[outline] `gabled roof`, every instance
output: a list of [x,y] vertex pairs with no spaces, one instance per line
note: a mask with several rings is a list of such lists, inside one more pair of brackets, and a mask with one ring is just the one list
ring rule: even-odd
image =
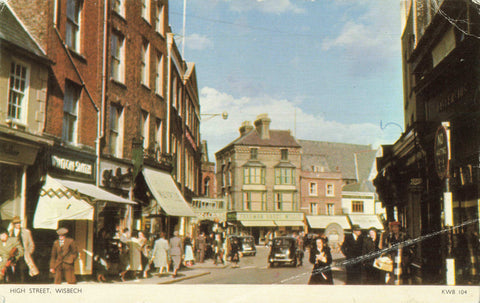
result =
[[371,145],[363,145],[331,142],[304,140],[298,140],[303,149],[302,160],[302,166],[309,167],[320,164],[311,164],[316,158],[321,160],[323,156],[328,165],[330,171],[341,171],[343,179],[357,179],[355,160],[355,153],[368,150],[367,151],[371,150]]
[[365,181],[350,184],[346,185],[342,188],[342,192],[362,192],[375,193],[376,191],[375,187],[371,181],[363,180]]
[[270,139],[262,139],[255,129],[250,131],[244,135],[236,139],[223,148],[222,148],[218,153],[232,146],[236,146],[241,145],[245,146],[274,147],[284,147],[301,148],[301,145],[297,141],[291,134],[289,130],[269,130],[270,135]]
[[6,42],[17,47],[26,51],[40,58],[48,60],[45,53],[28,32],[22,24],[20,20],[16,17],[14,13],[8,5],[8,4],[0,2],[0,38],[1,42]]
[[363,151],[355,153],[356,157],[357,164],[358,180],[368,180],[373,167],[376,163],[376,158],[377,150],[369,150],[367,151]]

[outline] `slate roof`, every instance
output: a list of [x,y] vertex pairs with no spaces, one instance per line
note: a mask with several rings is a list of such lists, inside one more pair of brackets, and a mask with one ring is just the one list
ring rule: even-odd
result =
[[376,160],[375,162],[377,150],[367,150],[369,151],[365,151],[357,152],[356,155],[358,174],[358,179],[361,180],[368,180],[371,172],[376,162]]
[[45,53],[29,34],[10,8],[6,3],[0,4],[0,38],[1,42],[6,42],[26,51],[39,57],[43,59],[47,59]]
[[370,145],[365,145],[342,143],[305,140],[298,140],[303,149],[302,160],[302,168],[306,168],[307,171],[311,171],[311,166],[320,166],[319,163],[327,162],[329,171],[337,171],[337,166],[339,171],[341,171],[343,179],[357,179],[354,154],[363,151],[371,151],[372,149]]
[[243,136],[239,137],[217,152],[217,153],[222,151],[232,146],[244,145],[245,146],[282,147],[302,148],[301,146],[297,141],[291,134],[289,130],[269,130],[270,134],[270,139],[261,139],[255,128]]
[[367,192],[374,193],[377,191],[376,190],[372,182],[370,181],[365,180],[363,181],[358,183],[354,183],[346,185],[342,188],[342,191],[345,192]]

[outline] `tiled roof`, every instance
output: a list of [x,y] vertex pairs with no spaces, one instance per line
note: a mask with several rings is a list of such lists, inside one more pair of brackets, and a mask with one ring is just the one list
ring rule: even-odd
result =
[[2,4],[0,1],[0,40],[4,40],[37,56],[42,58],[46,58],[46,56],[42,49],[38,45],[29,34],[11,10],[9,6],[4,3]]
[[302,160],[302,167],[310,167],[314,165],[320,166],[312,162],[316,159],[320,159],[325,158],[328,165],[329,171],[337,171],[337,167],[342,174],[342,178],[347,179],[357,179],[354,154],[361,151],[371,150],[371,145],[363,145],[343,143],[330,142],[303,140],[298,140],[303,149]]
[[289,130],[269,130],[270,134],[270,139],[261,139],[259,135],[255,129],[236,139],[226,146],[219,151],[219,152],[231,146],[243,145],[252,146],[275,147],[286,147],[301,148],[301,146],[291,134]]
[[346,185],[342,188],[342,191],[345,192],[365,192],[374,193],[377,191],[376,190],[372,182],[370,181],[364,181],[358,183],[354,183]]
[[361,180],[368,180],[370,174],[375,164],[375,162],[377,150],[367,150],[369,151],[365,151],[357,152],[356,155],[358,174],[358,179]]

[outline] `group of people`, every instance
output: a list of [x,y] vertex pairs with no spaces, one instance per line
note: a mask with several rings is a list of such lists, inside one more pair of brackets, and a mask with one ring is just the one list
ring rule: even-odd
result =
[[[375,228],[369,229],[368,234],[364,236],[359,226],[354,224],[352,234],[346,235],[343,243],[341,249],[347,260],[346,269],[347,277],[346,284],[393,284],[396,279],[402,279],[405,284],[409,276],[409,269],[413,251],[411,246],[398,245],[408,240],[407,234],[401,230],[400,223],[396,221],[389,223],[388,229],[380,235]],[[376,259],[382,256],[391,262],[391,271],[375,265]],[[396,270],[401,276],[395,277],[394,273],[397,266],[401,270]],[[396,258],[400,253],[402,258]],[[360,256],[363,260],[359,261]]]
[[195,240],[194,242],[195,252],[195,259],[200,263],[204,263],[208,259],[213,259],[215,264],[221,263],[223,264],[225,263],[224,256],[224,251],[222,235],[218,233],[211,233],[210,235],[206,236],[204,232],[201,232]]
[[[354,285],[363,284],[368,285],[393,284],[396,279],[402,279],[405,284],[409,276],[409,267],[413,253],[411,246],[402,246],[401,244],[408,240],[406,233],[401,230],[399,221],[390,222],[387,230],[379,235],[378,231],[374,228],[369,229],[367,235],[363,235],[362,231],[358,225],[353,225],[351,234],[347,234],[341,247],[342,252],[346,258],[345,262],[346,274],[346,284]],[[314,265],[310,279],[308,284],[333,284],[333,279],[331,267],[333,261],[331,251],[328,245],[328,239],[324,236],[317,236],[313,244],[310,248],[310,254],[309,261]],[[374,265],[375,259],[382,256],[392,261],[392,266],[387,270]],[[394,272],[401,273],[401,277],[395,277]],[[401,254],[401,258],[396,258],[398,254]],[[399,267],[400,270],[395,271],[395,267]],[[397,265],[398,260],[402,261]]]

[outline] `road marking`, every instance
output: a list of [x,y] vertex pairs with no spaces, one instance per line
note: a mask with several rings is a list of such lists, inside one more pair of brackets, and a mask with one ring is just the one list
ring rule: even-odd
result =
[[240,269],[245,269],[258,268],[255,266],[249,266],[245,267],[240,267]]
[[259,268],[261,269],[268,269],[270,267],[268,266],[264,266],[264,267]]

